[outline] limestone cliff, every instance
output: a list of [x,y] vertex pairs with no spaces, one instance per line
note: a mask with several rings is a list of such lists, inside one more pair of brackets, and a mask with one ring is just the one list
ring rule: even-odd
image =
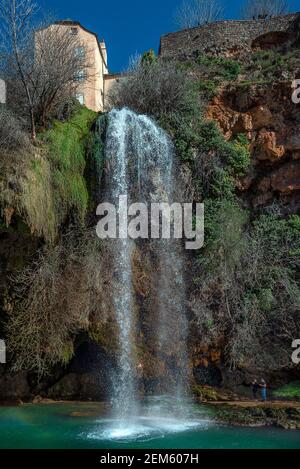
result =
[[[270,277],[270,269],[257,277],[246,257],[253,256],[255,268],[257,245],[262,235],[276,241],[273,246],[263,246],[260,262],[271,262],[265,252],[276,252],[286,228],[290,229],[287,243],[295,243],[295,233],[299,232],[298,219],[288,216],[300,214],[300,104],[293,103],[291,97],[291,81],[300,76],[300,61],[297,16],[285,18],[278,29],[288,35],[268,35],[267,25],[261,22],[242,38],[245,43],[235,48],[235,36],[229,35],[225,48],[213,44],[214,26],[209,50],[201,49],[201,35],[193,38],[192,49],[179,48],[178,67],[191,77],[205,114],[205,120],[200,112],[195,115],[196,130],[177,122],[177,132],[167,127],[182,158],[180,169],[185,195],[195,202],[208,202],[208,247],[204,253],[186,254],[187,311],[189,322],[188,347],[194,390],[200,385],[221,386],[240,391],[260,370],[277,385],[299,378],[299,370],[288,366],[290,341],[280,335],[287,321],[295,320],[293,333],[299,333],[298,309],[292,305],[273,331],[273,318],[284,308],[287,297],[284,283]],[[33,324],[40,340],[25,358],[16,355],[17,362],[24,371],[12,372],[10,364],[0,372],[0,399],[29,399],[38,394],[46,397],[72,399],[105,399],[118,353],[113,307],[109,290],[115,274],[105,247],[98,245],[90,231],[94,229],[97,185],[110,170],[109,165],[103,167],[102,140],[105,130],[94,132],[95,115],[82,109],[70,122],[57,122],[42,136],[38,145],[19,162],[16,154],[7,165],[8,155],[1,155],[0,240],[1,269],[0,288],[0,331],[3,336],[7,333],[7,324],[22,328],[26,335]],[[168,368],[175,368],[174,359],[177,343],[173,343],[163,360],[155,355],[152,330],[157,317],[156,257],[152,249],[141,249],[137,246],[132,262],[133,288],[141,321],[137,326],[139,340],[135,352],[140,359],[137,373],[141,393],[156,393],[158,378],[168,378]],[[280,207],[280,218],[266,221],[264,209],[275,204]],[[299,262],[296,258],[289,271],[294,291],[299,281]],[[39,370],[35,360],[40,343],[43,347],[43,368]],[[161,43],[172,52],[178,38],[168,37]],[[252,349],[260,356],[265,346],[270,354],[253,364]],[[14,352],[22,350],[25,343],[15,332]],[[276,259],[281,268],[289,254],[287,246],[282,246],[282,257]],[[35,323],[31,313],[43,312]],[[283,356],[276,357],[276,348],[284,349]],[[32,286],[42,293],[39,297],[32,294]],[[50,317],[55,320],[52,328],[46,322]],[[244,248],[250,237],[252,244],[248,250]],[[251,319],[257,334],[248,326]],[[213,238],[217,231],[219,235],[219,244]],[[236,341],[243,345],[237,351]],[[74,225],[80,228],[73,235]],[[256,40],[258,32],[264,36]]]

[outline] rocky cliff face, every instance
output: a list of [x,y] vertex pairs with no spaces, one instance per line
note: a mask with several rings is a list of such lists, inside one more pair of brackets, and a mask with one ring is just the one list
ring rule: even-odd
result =
[[[208,95],[212,88],[214,96],[207,105],[206,117],[216,122],[227,140],[233,140],[241,134],[248,138],[251,160],[246,175],[236,179],[236,194],[253,216],[262,209],[276,201],[283,209],[283,214],[300,213],[300,104],[293,104],[291,97],[291,81],[300,71],[298,50],[281,65],[280,53],[259,59],[259,63],[254,61],[255,72],[265,76],[253,77],[252,83],[244,68],[248,56],[231,49],[229,61],[188,55],[182,59],[188,70],[195,64],[201,68],[191,72],[200,87]],[[43,313],[55,311],[57,332],[62,328],[61,317],[68,318],[75,311],[78,316],[76,326],[71,332],[72,339],[61,351],[64,365],[53,365],[49,375],[39,381],[33,372],[12,373],[9,367],[2,367],[0,375],[0,400],[19,399],[30,399],[39,394],[45,397],[72,399],[107,399],[110,385],[111,370],[116,368],[116,327],[113,317],[113,308],[109,290],[114,275],[106,255],[98,250],[96,255],[87,256],[83,246],[87,244],[84,238],[75,247],[60,250],[63,265],[53,272],[58,290],[49,291],[50,303],[42,304]],[[218,275],[201,297],[194,281],[199,273],[199,261],[191,254],[187,259],[187,290],[189,302],[188,314],[190,334],[188,345],[193,385],[223,386],[239,391],[256,376],[258,370],[246,363],[233,371],[226,360],[227,342],[226,331],[210,338],[211,312],[217,310],[221,295]],[[147,249],[136,248],[132,262],[134,292],[137,300],[135,313],[142,319],[137,326],[139,367],[136,371],[141,393],[151,393],[161,391],[157,386],[162,377],[169,377],[178,365],[175,361],[177,342],[173,342],[163,358],[155,355],[153,324],[157,322],[157,275],[158,265],[155,253],[150,245]],[[3,335],[17,296],[9,280],[20,268],[30,265],[39,251],[44,249],[48,242],[43,229],[37,230],[37,223],[30,223],[22,206],[7,196],[2,208],[0,231],[1,276],[0,281],[0,330]],[[271,365],[264,369],[264,375],[276,385],[299,377],[298,371]],[[57,209],[62,205],[64,209],[59,217],[59,236],[64,238],[73,220],[74,202],[72,197],[65,210],[62,198],[52,204]],[[197,200],[197,181],[192,178],[193,169],[185,161],[180,169],[188,194]],[[30,165],[31,176],[27,179],[44,195],[43,165]],[[16,196],[24,194],[14,178],[5,180],[5,194]],[[35,204],[46,207],[41,216],[41,226],[45,228],[47,210],[51,208],[44,197],[41,205],[39,197],[33,199],[32,214],[36,215]],[[88,213],[86,205],[78,201],[85,210],[84,215],[89,225],[94,223],[94,205]],[[90,177],[82,162],[79,166],[78,180],[84,177],[89,187]],[[206,332],[198,329],[197,317],[200,311],[207,323]],[[286,73],[285,68],[292,59],[292,73]],[[41,332],[45,332],[45,344],[48,332],[42,322]],[[266,61],[270,61],[268,73],[264,75]],[[206,299],[211,311],[206,311],[203,305]],[[67,178],[65,173],[53,187]],[[50,174],[47,169],[45,181],[49,183]],[[212,152],[208,151],[204,156],[209,160]],[[26,195],[36,192],[31,189]],[[241,64],[235,65],[241,58]]]
[[291,82],[283,82],[274,85],[252,86],[246,90],[240,89],[228,90],[219,96],[214,98],[207,111],[208,118],[217,121],[226,138],[231,138],[240,133],[247,134],[250,144],[252,160],[250,169],[245,178],[240,181],[239,191],[249,198],[253,207],[259,207],[267,204],[276,199],[290,210],[299,210],[300,204],[300,105],[292,102],[291,95]]

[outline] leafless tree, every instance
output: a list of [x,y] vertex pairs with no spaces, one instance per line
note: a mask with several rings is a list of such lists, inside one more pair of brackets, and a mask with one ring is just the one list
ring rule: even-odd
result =
[[176,18],[175,16],[176,23],[180,28],[185,29],[189,29],[194,27],[197,25],[195,8],[194,7],[194,2],[189,1],[185,0],[181,5],[176,13]]
[[72,96],[75,96],[78,89],[83,82],[89,80],[91,75],[90,72],[89,60],[91,51],[87,50],[80,41],[76,35],[70,34],[70,29],[63,25],[55,24],[40,30],[35,35],[35,49],[34,82],[34,90],[35,112],[43,127],[45,126],[47,118],[51,113],[58,106]]
[[38,8],[34,0],[0,0],[1,42],[1,66],[4,75],[8,82],[14,83],[14,88],[19,91],[18,100],[24,103],[30,122],[32,140],[36,139],[36,124],[41,122],[44,126],[49,114],[58,102],[73,96],[81,82],[88,79],[88,51],[85,51],[77,36],[70,34],[69,28],[62,24],[53,24],[48,27],[38,27],[36,19]]
[[204,24],[211,23],[218,20],[221,16],[223,12],[223,8],[222,3],[218,0],[184,0],[177,13],[176,17],[176,21],[178,25],[182,28],[190,28]]
[[[16,78],[22,83],[26,96],[30,121],[32,138],[35,139],[36,135],[34,116],[34,106],[33,99],[30,87],[30,79],[32,72],[32,67],[29,66],[28,53],[29,39],[32,32],[32,19],[34,18],[38,8],[36,3],[31,0],[0,0],[0,10],[2,50],[1,57],[7,67],[12,67]],[[34,53],[31,50],[31,55]]]
[[246,0],[242,8],[242,17],[246,19],[265,19],[287,13],[289,10],[289,2],[286,0]]

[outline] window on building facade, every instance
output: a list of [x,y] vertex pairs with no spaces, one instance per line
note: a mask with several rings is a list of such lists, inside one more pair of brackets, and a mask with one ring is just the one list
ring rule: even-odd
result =
[[79,70],[76,75],[76,81],[80,83],[84,82],[86,79],[86,71],[84,70]]
[[80,46],[75,49],[75,53],[76,57],[80,58],[84,58],[85,56],[85,48],[84,46]]
[[84,94],[82,93],[76,93],[76,98],[82,106],[83,104],[84,106]]

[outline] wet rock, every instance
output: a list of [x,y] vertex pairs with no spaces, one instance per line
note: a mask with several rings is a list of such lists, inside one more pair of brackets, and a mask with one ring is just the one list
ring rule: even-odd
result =
[[114,366],[112,358],[100,345],[93,341],[88,340],[79,345],[65,375],[49,388],[46,396],[53,399],[80,400],[105,400],[109,395],[111,372]]
[[24,372],[17,373],[7,374],[0,376],[0,401],[15,401],[19,399],[25,400],[29,400],[31,397],[31,393],[29,385],[27,379],[27,374],[28,373]]
[[225,401],[230,401],[234,399],[237,399],[237,395],[236,395],[232,392],[228,390],[220,390],[218,387],[217,389],[210,386],[206,386],[196,385],[193,388],[193,393],[197,399],[201,402]]
[[290,136],[286,144],[286,149],[291,151],[294,152],[299,152],[300,150],[300,127],[297,134],[294,134]]
[[194,368],[193,372],[195,379],[196,383],[200,385],[219,386],[221,385],[222,381],[222,374],[219,368],[211,363],[207,363],[206,365],[201,365]]
[[277,170],[273,171],[271,175],[271,185],[274,191],[278,191],[282,193],[289,193],[300,189],[300,161],[295,161],[297,162],[292,162],[288,163],[281,167]]
[[217,405],[216,419],[222,422],[237,426],[249,426],[253,427],[264,426],[269,426],[271,425],[290,430],[295,429],[300,429],[300,417],[298,411],[298,407],[287,407],[283,406],[279,408],[274,406],[278,405],[271,403],[253,405],[249,405],[242,403],[239,405],[229,405],[227,404]]
[[273,199],[273,194],[272,192],[268,192],[263,194],[262,194],[252,199],[252,203],[253,207],[257,207],[261,206],[266,205]]
[[69,373],[63,377],[60,381],[50,388],[47,396],[53,399],[72,400],[105,400],[108,396],[107,383],[103,382],[99,373],[89,373],[81,374]]

